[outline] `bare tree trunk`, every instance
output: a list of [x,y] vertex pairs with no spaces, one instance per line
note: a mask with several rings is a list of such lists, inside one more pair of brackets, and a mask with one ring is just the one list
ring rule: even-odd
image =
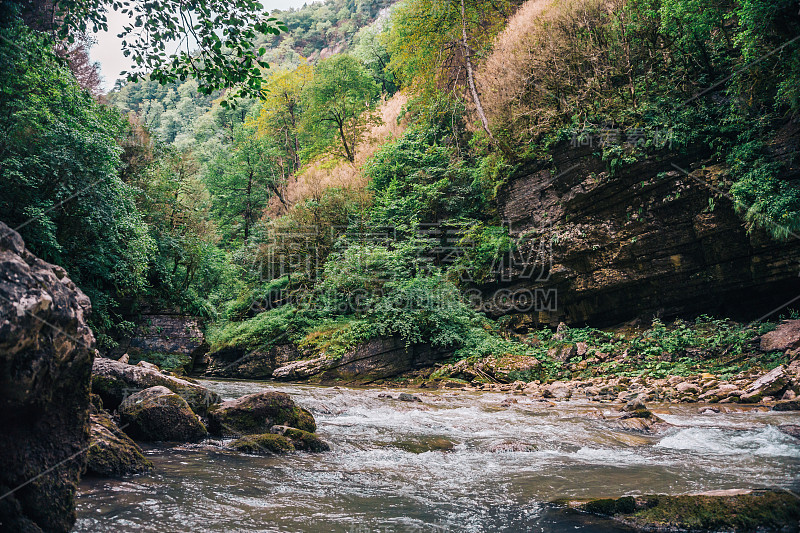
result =
[[465,8],[464,0],[460,0],[462,27],[462,41],[466,62],[468,83],[472,98],[483,127],[489,138],[494,142],[494,138],[489,128],[488,121],[485,115],[474,81],[473,71],[467,39],[466,27]]

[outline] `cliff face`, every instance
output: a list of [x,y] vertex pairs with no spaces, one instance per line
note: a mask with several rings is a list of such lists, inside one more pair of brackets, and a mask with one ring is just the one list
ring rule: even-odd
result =
[[[753,320],[800,295],[800,238],[777,243],[762,230],[747,234],[731,200],[717,185],[723,169],[692,164],[691,158],[656,157],[628,165],[610,176],[605,164],[596,154],[598,147],[575,147],[567,142],[555,148],[551,164],[530,167],[517,174],[498,194],[500,212],[521,244],[520,257],[506,265],[502,280],[482,288],[485,297],[499,290],[505,295],[533,294],[536,301],[533,309],[523,297],[521,324],[533,323],[611,325],[637,318],[688,316],[705,313]],[[797,152],[797,133],[787,135],[774,157],[784,159]],[[486,308],[495,315],[515,312],[514,305],[502,305],[503,298],[495,298]],[[788,178],[796,178],[797,168],[790,165]],[[521,264],[527,261],[535,266],[526,270]]]
[[95,340],[84,319],[90,311],[90,301],[70,280],[62,268],[44,262],[26,250],[20,236],[0,221],[0,530],[32,532],[45,531],[70,531],[75,521],[74,497],[79,476],[84,467],[89,435],[89,388]]

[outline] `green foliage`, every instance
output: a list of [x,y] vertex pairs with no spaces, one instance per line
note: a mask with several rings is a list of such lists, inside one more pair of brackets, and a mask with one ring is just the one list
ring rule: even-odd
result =
[[173,353],[147,352],[148,353],[141,352],[130,355],[129,364],[134,365],[141,361],[143,361],[157,365],[160,369],[172,372],[183,373],[192,362],[189,356]]
[[232,142],[228,150],[221,151],[207,169],[206,182],[212,195],[212,210],[221,224],[224,237],[229,241],[247,241],[250,236],[252,226],[259,218],[270,197],[279,191],[287,176],[276,162],[280,150],[269,137],[257,134],[255,125],[251,120],[234,127]]
[[[586,355],[566,362],[572,364],[601,355],[603,359],[611,359],[601,363],[596,362],[577,375],[605,375],[612,374],[632,377],[645,375],[654,378],[661,378],[673,375],[685,376],[696,375],[702,372],[711,372],[725,379],[751,367],[771,368],[780,363],[783,358],[782,354],[764,354],[754,353],[751,344],[754,338],[774,328],[774,324],[742,324],[701,315],[693,323],[677,320],[668,326],[658,319],[654,319],[650,328],[639,330],[605,331],[592,328],[561,328],[556,335],[550,330],[541,330],[534,333],[535,347],[539,353],[546,353],[551,349],[583,342],[589,346]],[[553,378],[563,376],[564,367],[552,366],[547,370]]]
[[448,143],[448,130],[441,124],[422,122],[418,125],[410,127],[400,139],[381,148],[365,166],[364,173],[370,180],[370,188],[375,194],[372,218],[378,226],[390,226],[401,229],[410,229],[414,222],[429,222],[474,220],[484,218],[490,210],[487,204],[476,200],[482,196],[475,178],[476,172],[472,163],[459,157],[456,148]]
[[32,251],[44,259],[64,266],[72,278],[92,299],[94,311],[90,321],[98,333],[103,334],[112,328],[118,300],[132,297],[146,288],[148,259],[155,245],[135,204],[135,190],[119,178],[121,148],[114,138],[124,120],[117,114],[94,103],[52,53],[46,39],[22,27],[0,29],[0,133],[0,208],[5,222],[19,231]]
[[378,86],[360,62],[351,56],[340,54],[320,62],[315,69],[313,79],[304,91],[303,98],[306,103],[306,110],[302,121],[308,138],[306,150],[307,157],[318,155],[331,148],[338,154],[351,162],[355,161],[356,148],[364,138],[368,127],[379,122],[379,118],[371,112],[379,91]]
[[[110,9],[128,16],[121,33],[123,53],[133,61],[137,69],[127,75],[130,82],[147,76],[164,84],[193,77],[198,81],[198,90],[205,95],[225,88],[236,88],[230,96],[257,96],[261,94],[263,78],[262,70],[270,66],[263,60],[264,48],[256,49],[254,42],[259,34],[277,34],[287,30],[285,24],[264,14],[262,4],[254,0],[221,1],[215,0],[192,4],[189,10],[184,3],[174,0],[155,2],[127,2],[96,0],[70,0],[58,2],[48,8],[37,2],[5,0],[0,11],[15,13],[20,19],[28,21],[37,29],[51,31],[61,41],[74,42],[76,38],[90,30],[94,33],[108,30],[107,15]],[[172,43],[178,43],[177,50],[167,52]],[[222,105],[229,105],[227,99]]]

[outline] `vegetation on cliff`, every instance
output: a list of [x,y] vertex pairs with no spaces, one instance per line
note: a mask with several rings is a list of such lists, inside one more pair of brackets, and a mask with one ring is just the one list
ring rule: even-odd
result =
[[[284,21],[252,26],[225,50],[245,48],[239,65],[211,81],[208,73],[186,70],[193,57],[213,66],[214,36],[206,35],[196,56],[181,56],[171,75],[133,44],[141,67],[154,66],[151,77],[121,82],[100,102],[84,91],[54,49],[52,38],[19,21],[2,25],[2,130],[0,199],[4,219],[19,227],[32,249],[48,260],[64,265],[96,304],[93,325],[104,348],[131,329],[130,319],[144,306],[172,307],[210,319],[212,349],[235,347],[253,351],[290,341],[315,354],[340,355],[369,338],[390,335],[454,350],[458,358],[536,354],[553,367],[560,365],[536,342],[553,334],[548,329],[521,340],[506,331],[507,323],[486,317],[488,295],[480,290],[500,281],[519,247],[498,215],[497,193],[520,166],[548,159],[548,149],[565,140],[581,144],[597,140],[610,174],[638,159],[677,153],[724,167],[714,187],[720,196],[731,196],[749,229],[765,228],[778,240],[797,230],[800,204],[790,158],[775,153],[773,143],[798,108],[798,23],[790,1],[743,0],[706,6],[693,0],[483,2],[474,0],[433,5],[426,0],[403,0],[396,5],[331,0],[274,15]],[[742,341],[718,322],[727,350]],[[596,330],[583,330],[601,344],[619,342]],[[244,87],[243,97],[231,105],[232,86]],[[659,373],[667,367],[644,361],[648,371]]]

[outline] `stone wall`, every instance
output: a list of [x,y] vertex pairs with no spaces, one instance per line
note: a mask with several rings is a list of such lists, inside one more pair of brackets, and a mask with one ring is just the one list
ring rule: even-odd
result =
[[118,347],[114,349],[110,355],[114,359],[127,352],[131,357],[139,354],[156,353],[184,355],[201,364],[208,348],[201,327],[201,320],[197,317],[178,314],[153,313],[151,314],[142,314],[136,321],[137,326],[132,336],[122,341]]

